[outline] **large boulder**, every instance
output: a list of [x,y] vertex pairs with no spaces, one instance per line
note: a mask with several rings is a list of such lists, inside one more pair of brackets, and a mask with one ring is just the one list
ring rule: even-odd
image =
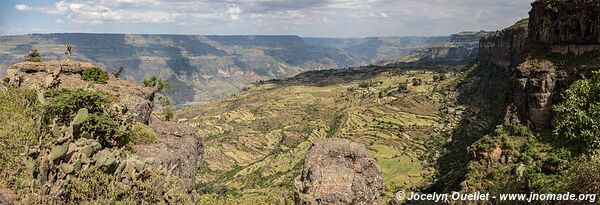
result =
[[196,173],[201,161],[201,156],[203,152],[203,140],[198,135],[194,129],[188,126],[182,125],[172,122],[168,122],[153,118],[148,126],[156,132],[158,141],[157,143],[142,145],[136,145],[135,150],[141,159],[148,158],[157,159],[157,164],[169,169],[174,174],[179,176],[185,180],[184,185],[186,189],[190,190],[194,187]]
[[378,196],[382,195],[384,186],[381,174],[381,170],[374,159],[370,157],[364,145],[344,139],[326,139],[316,141],[308,151],[305,157],[304,166],[301,178],[301,183],[296,194],[296,204],[376,204]]

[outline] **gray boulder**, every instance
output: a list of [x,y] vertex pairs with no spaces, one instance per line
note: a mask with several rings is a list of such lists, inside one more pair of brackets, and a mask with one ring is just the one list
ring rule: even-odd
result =
[[378,196],[382,195],[384,187],[381,170],[374,159],[370,157],[364,145],[344,139],[324,139],[315,141],[305,156],[304,166],[301,178],[301,185],[298,185],[295,199],[297,204],[376,204]]

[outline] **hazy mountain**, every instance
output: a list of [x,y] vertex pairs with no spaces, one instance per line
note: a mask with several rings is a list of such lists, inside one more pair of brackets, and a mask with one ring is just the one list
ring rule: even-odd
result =
[[114,72],[119,66],[127,67],[125,75],[139,82],[148,76],[155,75],[170,79],[175,85],[173,99],[178,104],[209,101],[223,98],[238,91],[248,82],[293,76],[304,71],[341,68],[370,64],[389,57],[410,52],[414,49],[443,43],[449,37],[390,37],[355,39],[311,38],[303,38],[296,36],[210,36],[188,35],[136,35],[114,34],[40,34],[0,37],[0,74],[4,72],[9,65],[21,61],[23,56],[32,49],[39,49],[44,60],[65,59],[65,45],[70,40],[74,46],[74,59],[93,62]]
[[438,37],[381,37],[359,38],[340,39],[332,38],[305,38],[304,40],[307,44],[315,46],[321,46],[341,49],[356,57],[362,61],[372,63],[376,63],[382,60],[395,56],[413,53],[417,49],[429,47],[446,43],[450,40],[450,36],[440,36]]

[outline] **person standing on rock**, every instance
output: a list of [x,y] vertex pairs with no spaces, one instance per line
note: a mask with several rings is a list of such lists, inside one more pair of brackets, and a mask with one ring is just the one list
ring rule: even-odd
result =
[[67,44],[67,50],[66,54],[68,55],[68,60],[67,60],[68,62],[71,61],[72,49],[72,44],[73,43],[69,42]]

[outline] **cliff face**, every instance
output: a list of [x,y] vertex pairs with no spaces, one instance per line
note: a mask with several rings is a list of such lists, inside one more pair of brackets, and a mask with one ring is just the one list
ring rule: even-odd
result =
[[546,46],[554,53],[579,55],[589,51],[600,50],[600,1],[596,0],[540,0],[532,3],[533,8],[530,13],[530,25],[529,34],[531,43],[537,46]]
[[527,47],[527,37],[528,29],[526,20],[522,20],[522,21],[509,28],[489,35],[482,38],[479,44],[479,58],[492,64],[503,68],[507,68],[513,67],[519,64]]
[[523,20],[508,28],[485,37],[480,42],[479,56],[482,61],[513,71],[513,75],[509,92],[507,97],[510,105],[507,111],[507,119],[517,119],[524,123],[528,123],[538,130],[543,130],[549,126],[552,118],[552,107],[560,98],[560,92],[581,75],[597,68],[592,60],[582,60],[587,56],[582,54],[600,50],[600,0],[577,0],[573,1],[557,0],[540,0],[532,3],[532,9],[529,20]]
[[476,58],[478,54],[478,45],[481,38],[489,34],[490,33],[483,31],[478,32],[463,32],[456,34],[451,35],[449,42],[441,46],[430,48],[432,49],[428,52],[432,54],[429,58],[433,60],[458,60],[472,58]]

